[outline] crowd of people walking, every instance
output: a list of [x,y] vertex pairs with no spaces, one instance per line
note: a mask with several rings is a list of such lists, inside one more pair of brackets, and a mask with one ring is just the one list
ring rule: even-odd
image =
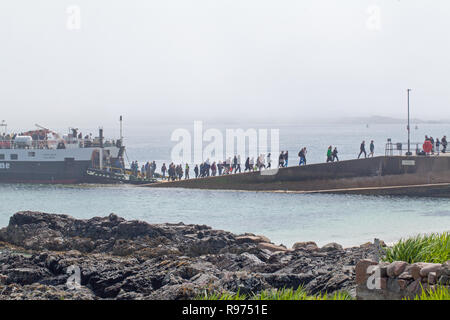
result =
[[[269,152],[267,156],[261,155],[256,158],[256,164],[254,157],[247,157],[244,166],[244,170],[242,170],[241,156],[236,154],[233,158],[229,157],[223,161],[214,161],[212,162],[208,159],[200,164],[196,164],[193,169],[194,173],[193,178],[200,178],[212,176],[220,176],[229,174],[233,174],[245,172],[251,172],[259,170],[271,168],[271,155]],[[190,179],[190,169],[189,164],[185,163],[184,170],[181,164],[177,165],[170,163],[168,170],[164,162],[161,169],[162,178],[171,181],[186,179]]]
[[149,162],[148,161],[140,167],[138,161],[133,161],[130,167],[133,175],[137,177],[140,177],[148,179],[153,178],[155,177],[156,167],[156,163],[155,161]]
[[[210,158],[199,164],[195,164],[193,169],[194,173],[193,178],[200,178],[258,171],[272,168],[272,156],[270,152],[266,155],[262,154],[256,157],[247,157],[242,168],[241,156],[237,154],[222,161],[210,161]],[[172,162],[168,167],[163,163],[160,177],[165,180],[173,181],[191,178],[189,163],[184,165],[180,164],[177,165]],[[425,141],[423,145],[423,150],[417,153],[425,155],[445,153],[447,148],[447,139],[445,135],[441,139],[425,136]],[[140,169],[137,161],[133,161],[131,168],[134,175],[146,178],[155,178],[156,165],[155,161],[145,163]],[[367,158],[374,157],[375,151],[375,144],[374,139],[370,141],[368,153],[366,149],[366,143],[364,139],[360,145],[358,159],[362,157]],[[337,146],[330,146],[326,150],[326,162],[338,162],[339,159]],[[289,151],[281,151],[278,157],[278,168],[284,168],[288,167],[289,161]],[[305,166],[307,163],[306,157],[307,153],[307,148],[303,146],[298,153],[299,161],[298,166]]]

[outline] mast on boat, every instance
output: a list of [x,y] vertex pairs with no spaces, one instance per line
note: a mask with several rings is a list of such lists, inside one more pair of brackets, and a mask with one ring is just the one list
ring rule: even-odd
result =
[[100,147],[99,158],[99,162],[100,170],[103,170],[103,128],[100,127],[99,130]]
[[120,144],[122,147],[123,143],[123,123],[122,125],[123,118],[121,114],[120,119]]

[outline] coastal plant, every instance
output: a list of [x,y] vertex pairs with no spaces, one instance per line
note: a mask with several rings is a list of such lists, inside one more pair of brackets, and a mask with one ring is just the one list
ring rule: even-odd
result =
[[390,262],[397,261],[404,261],[410,263],[420,262],[443,263],[450,259],[450,232],[446,232],[442,233],[436,233],[421,235],[405,239],[402,239],[396,243],[391,247],[385,249],[385,256],[383,260]]
[[258,294],[252,296],[252,300],[315,300],[313,296],[309,296],[307,292],[301,287],[300,287],[295,290],[292,288],[287,289],[285,288],[281,289],[277,289],[265,290]]
[[205,292],[206,293],[196,298],[199,300],[279,300],[294,300],[298,301],[303,300],[353,300],[352,296],[348,293],[344,291],[339,291],[332,294],[326,294],[328,293],[311,295],[301,286],[296,289],[291,288],[275,289],[271,289],[262,291],[258,294],[256,293],[249,295],[240,295],[239,292],[235,294],[227,292],[221,293],[213,293],[209,294]]
[[[421,294],[414,297],[414,300],[450,300],[450,288],[440,285],[432,289],[422,290]],[[410,300],[406,298],[405,298],[402,300]]]
[[310,295],[304,288],[300,286],[296,291],[292,288],[275,289],[262,291],[261,293],[252,297],[252,300],[353,300],[350,294],[344,291],[338,291],[331,294],[325,293],[323,294],[319,293],[314,295]]
[[223,292],[217,293],[219,292],[208,293],[208,291],[206,291],[201,295],[197,297],[196,296],[196,300],[247,300],[248,296],[244,294],[241,295],[239,290],[237,293]]

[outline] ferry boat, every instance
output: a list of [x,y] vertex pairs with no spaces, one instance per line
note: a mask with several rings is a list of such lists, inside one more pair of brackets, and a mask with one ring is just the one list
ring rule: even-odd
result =
[[9,183],[58,183],[62,184],[85,183],[97,183],[134,182],[139,179],[133,179],[130,171],[126,170],[123,158],[125,150],[122,136],[117,140],[105,140],[103,136],[103,129],[99,129],[99,136],[94,138],[78,133],[78,129],[70,128],[70,133],[63,135],[44,127],[37,125],[38,129],[18,134],[6,133],[6,124],[2,121],[2,125],[5,129],[3,134],[0,133],[0,182]]

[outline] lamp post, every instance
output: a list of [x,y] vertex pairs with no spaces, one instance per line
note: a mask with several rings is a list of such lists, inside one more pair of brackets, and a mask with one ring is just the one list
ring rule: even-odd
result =
[[407,89],[407,95],[408,113],[408,123],[407,127],[408,133],[408,150],[406,154],[407,156],[411,156],[412,154],[410,150],[410,93],[411,89]]

